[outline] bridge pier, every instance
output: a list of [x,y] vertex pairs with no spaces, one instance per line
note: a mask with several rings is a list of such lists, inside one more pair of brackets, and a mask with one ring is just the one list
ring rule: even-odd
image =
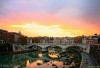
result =
[[42,52],[44,52],[48,50],[46,48],[42,48]]
[[62,48],[62,52],[66,52],[66,48]]
[[15,52],[16,51],[15,46],[14,44],[13,46],[13,52]]

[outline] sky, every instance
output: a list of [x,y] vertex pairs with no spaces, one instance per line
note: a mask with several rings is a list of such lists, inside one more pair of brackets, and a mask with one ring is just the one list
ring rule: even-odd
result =
[[69,36],[73,37],[81,35],[91,35],[96,34],[94,33],[100,34],[100,0],[0,0],[0,29],[4,29],[9,31],[12,32],[19,32],[19,30],[25,35],[30,37],[39,36],[43,36],[64,37]]

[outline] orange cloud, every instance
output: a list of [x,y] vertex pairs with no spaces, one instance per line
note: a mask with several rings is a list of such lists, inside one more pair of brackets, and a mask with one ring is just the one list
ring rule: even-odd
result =
[[[73,30],[75,31],[71,30],[73,31],[64,29],[59,25],[53,25],[55,24],[51,25],[48,25],[50,26],[40,24],[35,22],[31,22],[33,23],[28,23],[20,25],[11,25],[10,27],[18,29],[17,28],[21,29],[20,28],[24,29],[22,31],[24,32],[22,33],[27,32],[29,36],[29,32],[32,37],[35,33],[36,36],[52,36],[57,37],[55,36],[59,37],[72,36],[76,36],[78,31]],[[75,33],[74,34],[74,32],[75,32]],[[33,35],[32,36],[32,34],[33,34]]]

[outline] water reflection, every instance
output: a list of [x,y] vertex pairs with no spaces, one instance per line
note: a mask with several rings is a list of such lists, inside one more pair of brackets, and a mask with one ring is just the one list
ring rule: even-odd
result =
[[48,55],[52,58],[59,58],[61,56],[58,54],[50,54]]
[[54,49],[52,50],[48,50],[48,56],[51,58],[60,58],[60,53],[54,50]]
[[[65,67],[65,68],[69,66],[70,65],[65,64],[65,65],[63,64],[68,62],[66,60],[65,62],[66,56],[63,58],[59,58],[62,60],[56,59],[51,59],[54,58],[58,58],[58,56],[61,57],[59,53],[54,53],[53,51],[53,54],[49,53],[36,52],[33,52],[29,53],[18,54],[10,55],[4,55],[0,56],[0,68],[44,68],[42,67],[49,68],[58,68],[56,67],[61,68]],[[74,62],[73,64],[75,65]],[[53,58],[50,58],[51,57]]]
[[37,55],[39,56],[37,57],[42,57],[42,53],[41,53]]
[[38,60],[31,63],[30,64],[29,60],[27,60],[26,67],[27,68],[35,68],[39,66],[37,65],[42,65],[43,64],[43,60]]
[[[30,63],[28,59],[26,66],[26,68],[43,68],[43,67],[47,68],[60,67],[60,68],[63,67],[63,62],[61,61],[50,61],[46,63],[42,60],[38,60],[34,62]],[[44,62],[44,63],[43,64],[43,62]]]

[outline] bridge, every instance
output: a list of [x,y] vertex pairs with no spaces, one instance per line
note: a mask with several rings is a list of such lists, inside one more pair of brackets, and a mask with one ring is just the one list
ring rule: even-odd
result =
[[90,49],[90,45],[88,44],[60,44],[48,43],[43,44],[45,43],[32,43],[30,44],[22,46],[24,45],[22,45],[19,47],[25,50],[26,49],[30,47],[32,48],[33,47],[38,47],[42,49],[42,51],[46,51],[48,47],[49,48],[52,47],[50,48],[57,47],[58,47],[62,49],[62,52],[65,52],[67,50],[65,49],[71,46],[74,46],[79,47],[83,49],[83,52],[85,52],[89,53]]

